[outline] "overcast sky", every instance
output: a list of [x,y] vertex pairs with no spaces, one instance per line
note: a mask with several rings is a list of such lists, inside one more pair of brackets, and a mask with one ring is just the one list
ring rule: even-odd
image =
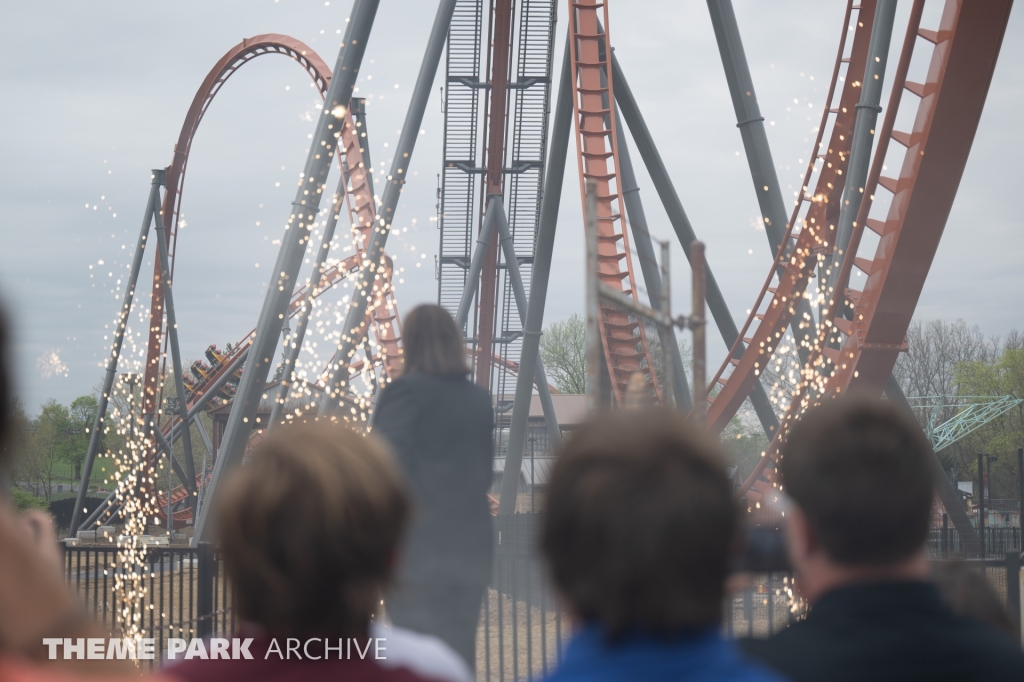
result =
[[[0,293],[13,323],[19,390],[30,413],[51,397],[66,403],[98,385],[126,274],[145,205],[151,169],[166,166],[194,92],[219,57],[243,38],[274,31],[304,40],[333,67],[351,0],[178,0],[174,2],[5,2],[0,23],[0,230]],[[235,342],[254,326],[276,253],[319,100],[303,70],[287,58],[272,56],[248,64],[230,79],[204,118],[190,155],[176,265],[175,294],[184,358],[197,358],[209,344]],[[611,39],[679,193],[732,311],[740,324],[769,268],[770,257],[705,2],[611,0]],[[918,309],[918,319],[963,318],[991,335],[1024,325],[1019,156],[1024,144],[1019,112],[1024,108],[1024,21],[1018,8],[1013,14],[970,160]],[[812,145],[840,35],[845,2],[736,0],[736,10],[779,177],[788,200],[796,189]],[[368,99],[368,126],[374,163],[390,161],[437,4],[426,0],[383,0],[368,46],[357,92]],[[400,205],[388,249],[405,272],[397,290],[401,310],[436,299],[436,178],[440,167],[442,123],[438,75],[411,166],[411,176]],[[547,322],[583,310],[581,210],[575,164],[567,165]],[[673,232],[634,150],[642,193],[654,238],[669,239]],[[675,301],[687,301],[685,258],[675,243]],[[894,69],[909,6],[905,1],[898,14],[890,70]],[[934,27],[942,2],[930,0],[923,26]],[[556,60],[560,60],[566,9],[560,2]],[[708,361],[716,367],[724,350],[718,343]],[[141,285],[137,300],[145,307],[149,287]],[[149,252],[142,280],[153,271]]]

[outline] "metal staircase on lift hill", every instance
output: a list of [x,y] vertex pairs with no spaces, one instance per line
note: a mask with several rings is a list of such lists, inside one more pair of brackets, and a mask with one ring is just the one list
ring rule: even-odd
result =
[[[514,43],[512,58],[515,64],[515,81],[510,83],[509,99],[514,98],[514,106],[506,109],[513,113],[507,123],[509,129],[505,163],[507,176],[505,202],[516,255],[527,296],[529,296],[536,237],[544,178],[552,73],[553,49],[557,3],[553,0],[519,0],[517,17],[517,39]],[[499,399],[514,392],[515,376],[508,368],[508,363],[518,363],[521,355],[522,325],[514,297],[509,271],[503,264],[504,255],[502,251],[498,266],[501,273],[498,295],[500,314],[495,316],[501,328],[495,336],[497,346],[493,352],[504,361],[496,366],[495,388]]]
[[474,200],[476,195],[478,158],[477,153],[480,123],[481,65],[483,0],[459,0],[456,5],[448,36],[443,106],[444,113],[443,165],[441,176],[438,227],[440,235],[438,266],[438,304],[455,316],[460,302],[471,257],[476,211]]
[[[481,80],[484,39],[484,0],[459,0],[449,32],[444,103],[444,145],[439,204],[438,303],[455,315],[466,283],[467,272],[483,210],[482,183],[476,180],[485,172],[478,149],[484,118],[480,116],[481,104],[490,86]],[[511,60],[516,80],[509,82],[504,165],[506,180],[504,201],[518,262],[528,292],[543,181],[549,113],[554,34],[557,0],[519,0],[515,6]],[[493,356],[500,359],[490,387],[500,396],[509,391],[510,367],[519,364],[522,329],[503,252],[498,259],[498,283]]]

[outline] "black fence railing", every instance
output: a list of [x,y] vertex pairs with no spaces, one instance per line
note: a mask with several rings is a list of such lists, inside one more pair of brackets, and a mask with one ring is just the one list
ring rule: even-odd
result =
[[[973,558],[968,550],[966,543],[962,542],[958,532],[952,526],[929,529],[928,548],[931,557],[937,559]],[[1021,529],[1017,527],[985,527],[982,537],[985,557],[1002,558],[1009,552],[1021,552]]]
[[130,624],[137,624],[139,637],[155,639],[155,660],[145,662],[150,668],[166,656],[168,638],[188,639],[232,633],[236,627],[231,591],[218,554],[208,543],[202,543],[196,548],[151,546],[139,549],[142,561],[135,563],[119,563],[119,549],[113,546],[85,546],[67,547],[64,552],[64,570],[68,583],[99,622],[117,637],[131,634]]
[[[558,664],[571,635],[571,621],[558,605],[543,561],[538,550],[543,514],[522,513],[496,517],[494,576],[482,609],[476,661],[476,679],[480,682],[497,682],[544,679]],[[766,637],[781,631],[802,612],[801,601],[793,595],[791,576],[784,573],[750,575],[744,588],[732,594],[723,606],[723,630],[730,637]]]
[[[236,625],[230,587],[219,554],[207,543],[196,548],[151,546],[143,550],[143,572],[135,583],[139,589],[138,599],[115,588],[118,577],[127,577],[131,566],[118,566],[118,548],[100,546],[66,547],[64,559],[65,573],[69,583],[100,622],[114,634],[126,633],[125,623],[138,622],[140,636],[155,638],[157,660],[145,662],[151,667],[166,656],[168,639],[229,635]],[[543,679],[557,667],[573,630],[569,616],[559,607],[538,549],[543,514],[526,513],[495,517],[495,554],[493,578],[482,607],[477,640],[476,680],[494,682]],[[723,605],[723,632],[731,638],[766,637],[779,632],[804,613],[802,602],[795,594],[791,575],[783,572],[749,575],[742,590],[734,591]],[[1009,552],[1000,558],[972,559],[965,562],[983,572],[988,582],[1018,624],[1020,620],[1020,529],[987,529],[992,555],[1001,547],[1009,547]],[[935,529],[928,538],[933,558],[957,558],[961,548],[953,530]]]

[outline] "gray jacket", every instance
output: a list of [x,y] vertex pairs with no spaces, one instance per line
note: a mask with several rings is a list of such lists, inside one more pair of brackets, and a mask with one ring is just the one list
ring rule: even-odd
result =
[[378,401],[373,422],[373,431],[388,442],[404,471],[414,502],[413,517],[400,551],[397,580],[405,584],[440,583],[482,583],[490,580],[493,546],[493,524],[486,496],[492,481],[494,413],[488,393],[462,376],[446,377],[414,373],[395,380],[384,389]]

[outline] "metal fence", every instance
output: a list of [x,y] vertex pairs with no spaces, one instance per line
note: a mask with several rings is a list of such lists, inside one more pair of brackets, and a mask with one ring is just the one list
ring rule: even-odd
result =
[[[118,550],[114,547],[67,547],[64,558],[66,578],[98,620],[117,635],[125,632],[124,623],[137,622],[142,636],[156,639],[157,664],[166,654],[168,637],[190,638],[233,633],[236,626],[230,587],[219,554],[209,545],[203,544],[196,548],[149,547],[145,551],[138,601],[127,601],[113,589],[119,572],[132,569],[118,566]],[[524,513],[495,517],[495,558],[492,582],[482,606],[477,638],[476,679],[482,682],[542,679],[557,667],[573,630],[569,615],[560,609],[538,549],[543,514]],[[744,588],[731,594],[723,606],[723,633],[730,637],[766,637],[781,631],[804,612],[800,599],[794,596],[792,578],[785,572],[751,575]],[[1020,623],[1019,552],[1012,551],[1004,557],[968,560],[969,564],[984,572],[991,587]],[[951,534],[956,531],[938,529],[929,537],[929,544],[949,548],[942,556],[955,558],[960,545]],[[1019,548],[1019,529],[987,529],[993,533],[991,548],[1004,542]]]
[[[144,555],[140,565],[119,564],[118,547],[90,546],[67,547],[64,552],[64,569],[68,583],[99,622],[116,636],[128,634],[128,624],[137,623],[140,637],[155,639],[156,660],[147,662],[151,667],[165,657],[169,637],[186,639],[231,633],[236,627],[231,591],[218,553],[206,542],[196,547],[149,547],[138,550]],[[132,586],[127,589],[115,590],[119,580]]]
[[[476,679],[481,682],[503,682],[507,680],[540,680],[556,668],[571,634],[571,619],[558,606],[544,563],[538,550],[543,513],[521,513],[495,517],[496,545],[493,579],[482,609],[477,639]],[[723,630],[729,637],[766,637],[781,631],[802,612],[801,602],[793,596],[791,577],[784,573],[751,575],[744,589],[733,593],[723,606]]]
[[[929,529],[928,548],[931,557],[937,559],[970,558],[971,556],[955,528],[949,526]],[[985,527],[982,536],[985,557],[1003,558],[1008,552],[1021,551],[1021,529],[1017,527]]]

